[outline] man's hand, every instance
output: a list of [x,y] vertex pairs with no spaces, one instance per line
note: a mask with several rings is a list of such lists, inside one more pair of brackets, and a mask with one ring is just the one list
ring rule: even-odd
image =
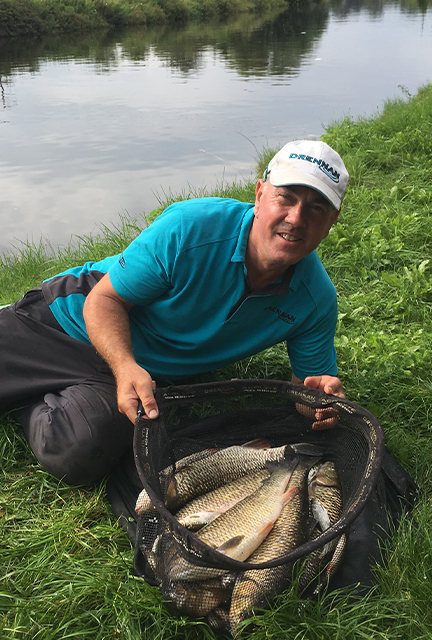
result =
[[319,376],[310,376],[306,377],[303,383],[306,386],[316,389],[321,390],[328,394],[337,395],[337,396],[345,398],[341,381],[338,377],[326,375]]
[[[315,420],[311,427],[315,430],[323,430],[331,428],[337,424],[339,416],[335,410],[330,407],[322,409],[314,409],[300,403],[296,403],[296,408],[298,412],[307,417]],[[309,376],[303,381],[292,375],[292,382],[320,390],[328,394],[334,395],[345,398],[341,381],[338,377],[325,375],[317,376]]]
[[156,401],[154,397],[153,391],[156,385],[147,371],[135,363],[126,369],[117,370],[116,374],[117,386],[117,398],[119,411],[125,414],[134,424],[138,406],[138,401],[141,400],[146,418],[153,419],[157,418],[159,413]]

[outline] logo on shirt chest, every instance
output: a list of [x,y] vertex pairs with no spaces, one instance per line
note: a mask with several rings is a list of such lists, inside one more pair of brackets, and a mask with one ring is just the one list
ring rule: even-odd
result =
[[280,319],[288,324],[294,324],[296,320],[296,317],[289,314],[281,310],[274,306],[268,306],[264,308],[276,314],[278,317]]

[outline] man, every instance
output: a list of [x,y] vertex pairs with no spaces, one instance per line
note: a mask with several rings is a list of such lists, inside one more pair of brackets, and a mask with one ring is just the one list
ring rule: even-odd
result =
[[[120,255],[69,270],[48,280],[10,308],[0,312],[0,337],[3,365],[0,371],[0,403],[23,404],[15,413],[37,458],[52,474],[74,484],[98,481],[131,444],[132,426],[140,399],[149,420],[159,415],[153,392],[156,381],[175,383],[202,372],[218,369],[286,339],[293,372],[292,380],[343,397],[342,385],[337,375],[334,335],[337,316],[336,292],[314,250],[337,220],[349,177],[340,156],[323,142],[297,141],[284,146],[270,162],[263,179],[257,182],[255,205],[228,199],[204,198],[174,203]],[[335,421],[324,411],[316,416],[315,429],[330,426]]]

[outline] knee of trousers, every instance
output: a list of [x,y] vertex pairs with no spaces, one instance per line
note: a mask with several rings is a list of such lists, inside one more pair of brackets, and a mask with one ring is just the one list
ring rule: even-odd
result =
[[47,393],[42,400],[27,407],[17,414],[17,419],[21,424],[30,446],[39,462],[49,473],[71,485],[93,485],[108,474],[128,448],[132,447],[133,433],[133,425],[126,417],[118,412],[115,398],[108,399],[93,389],[91,394],[77,387],[55,394]]

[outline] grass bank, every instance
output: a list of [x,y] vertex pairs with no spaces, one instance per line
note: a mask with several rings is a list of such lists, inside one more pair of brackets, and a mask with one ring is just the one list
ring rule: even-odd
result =
[[141,25],[147,26],[166,23],[178,24],[193,20],[225,19],[238,14],[268,11],[277,8],[284,8],[290,4],[290,0],[0,0],[0,37],[29,36],[67,32],[81,32],[93,29],[131,27]]
[[[341,153],[351,174],[350,185],[340,219],[320,248],[321,257],[337,288],[340,312],[336,339],[340,371],[348,397],[372,411],[382,420],[388,447],[425,492],[415,512],[417,528],[406,520],[391,542],[387,567],[376,567],[376,590],[357,603],[341,598],[336,605],[330,594],[319,604],[308,604],[300,609],[295,591],[284,592],[273,610],[256,619],[254,640],[293,638],[300,640],[385,640],[427,640],[432,635],[432,526],[431,507],[432,469],[432,372],[432,85],[414,95],[390,101],[376,117],[353,122],[348,119],[328,127],[325,139]],[[118,526],[102,491],[67,487],[40,469],[20,432],[6,415],[0,418],[0,637],[5,640],[30,639],[56,640],[63,638],[141,640],[215,640],[216,636],[206,624],[172,613],[163,601],[158,591],[132,575],[132,548],[126,536]],[[117,229],[103,229],[99,237],[82,238],[75,246],[56,254],[42,246],[27,246],[20,255],[4,258],[0,264],[0,304],[21,296],[27,289],[65,267],[121,250],[138,232],[143,222],[123,220]],[[215,374],[219,377],[263,377],[285,379],[291,374],[284,346],[280,345]],[[222,191],[226,195],[250,201],[253,197],[253,184],[236,184]],[[272,151],[263,152],[259,174]]]

